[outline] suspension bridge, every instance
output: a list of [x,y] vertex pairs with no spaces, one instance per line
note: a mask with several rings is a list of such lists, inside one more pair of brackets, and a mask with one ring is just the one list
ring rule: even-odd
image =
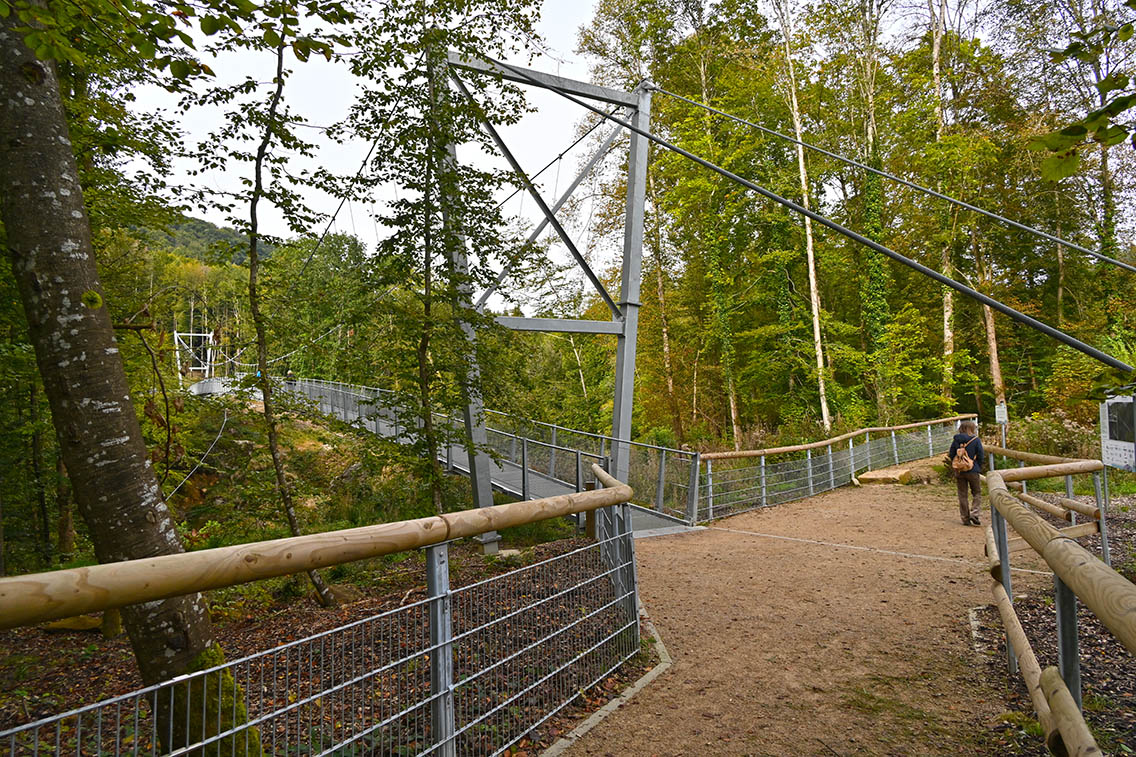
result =
[[[968,653],[958,617],[988,581],[1006,627],[1009,670],[1022,674],[1047,742],[1057,753],[1100,754],[1081,716],[1075,603],[1082,600],[1128,650],[1136,651],[1136,588],[1076,541],[1091,532],[1106,544],[1107,493],[1100,495],[1101,461],[1050,459],[1001,450],[1031,466],[988,473],[992,512],[988,528],[944,530],[944,495],[913,495],[912,490],[847,488],[859,472],[943,453],[959,417],[866,430],[796,447],[707,454],[631,442],[647,147],[652,142],[1117,369],[1132,370],[1121,361],[658,136],[650,130],[650,102],[657,89],[647,82],[628,93],[487,60],[449,56],[455,92],[473,100],[461,72],[486,74],[553,91],[630,134],[624,255],[618,298],[609,293],[555,216],[599,158],[594,155],[564,195],[549,205],[488,121],[483,126],[546,217],[536,234],[551,226],[611,313],[611,320],[499,317],[507,328],[612,335],[618,340],[611,435],[596,435],[486,411],[474,395],[463,419],[468,445],[448,446],[440,453],[447,467],[470,475],[477,507],[468,511],[281,540],[0,579],[0,628],[10,628],[423,548],[425,597],[183,676],[70,710],[2,727],[0,745],[5,754],[503,754],[548,724],[584,691],[608,679],[641,650],[640,600],[654,615],[668,649],[657,671],[672,667],[619,714],[568,741],[580,753],[851,753],[876,746],[900,753],[965,753],[977,743],[961,734],[984,709],[973,704],[975,690],[948,685],[966,668],[946,663]],[[492,578],[452,587],[448,546],[453,539],[478,536],[489,547],[502,527],[595,512],[595,538],[586,545]],[[309,399],[322,412],[396,441],[412,432],[383,390],[304,378],[279,383],[284,390]],[[1054,574],[1062,667],[1042,670],[1013,612],[1013,578]],[[1043,500],[1023,490],[1026,480],[1094,475],[1096,503]],[[877,686],[890,675],[928,682],[917,702]],[[1014,227],[1126,269],[1131,266],[1012,221]],[[1037,513],[1073,521],[1079,514],[1089,522],[1058,529]],[[492,505],[492,488],[513,493],[521,502]],[[661,528],[672,532],[637,544],[633,535]],[[902,729],[913,708],[928,729]],[[1011,568],[1011,551],[1037,555]],[[463,268],[465,251],[453,250],[454,264]],[[614,145],[614,131],[602,143],[599,155]],[[474,303],[483,309],[495,286]]]

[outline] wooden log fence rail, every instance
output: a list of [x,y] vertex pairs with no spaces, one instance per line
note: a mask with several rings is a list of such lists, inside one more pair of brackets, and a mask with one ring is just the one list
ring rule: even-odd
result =
[[[0,580],[0,626],[7,628],[174,595],[211,589],[424,547],[425,597],[230,661],[213,649],[204,668],[156,684],[37,719],[30,713],[0,728],[0,755],[24,755],[230,754],[241,757],[293,754],[500,754],[640,652],[636,576],[629,500],[634,491],[595,465],[592,472],[605,488],[388,524]],[[598,526],[597,540],[525,566],[456,587],[450,585],[449,541],[559,516],[594,512]]]
[[[1006,631],[1009,672],[1021,671],[1050,750],[1057,755],[1097,755],[1101,753],[1082,716],[1076,616],[1078,599],[1086,605],[1130,652],[1136,653],[1136,587],[1073,539],[1099,531],[1102,538],[1102,557],[1107,558],[1106,503],[1101,497],[1100,477],[1104,467],[1100,460],[1082,460],[1043,455],[990,446],[987,451],[1031,466],[988,471],[985,477],[991,508],[991,523],[984,532],[994,599]],[[1014,609],[1010,573],[1010,552],[1030,547],[1053,569],[1058,631],[1059,666],[1041,669]],[[1065,477],[1067,495],[1052,503],[1023,491],[1010,491],[1009,483]],[[1073,475],[1093,474],[1097,501],[1096,507],[1072,500]],[[1059,530],[1040,516],[1035,509],[1074,524]],[[1076,525],[1077,514],[1090,519]],[[1009,529],[1020,535],[1014,539],[1007,538]]]
[[591,470],[604,485],[602,489],[376,525],[163,556],[26,575],[0,578],[0,630],[173,597],[382,556],[502,529],[625,503],[633,496],[632,488],[613,478],[597,464]]
[[863,428],[816,442],[761,449],[702,453],[696,461],[698,480],[691,483],[697,490],[697,499],[688,515],[688,521],[705,521],[800,499],[855,482],[857,473],[938,455],[946,452],[959,421],[976,418],[972,413],[951,417],[890,426]]

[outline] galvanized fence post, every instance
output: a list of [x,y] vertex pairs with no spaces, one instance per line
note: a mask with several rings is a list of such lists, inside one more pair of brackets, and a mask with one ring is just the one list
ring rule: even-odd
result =
[[933,436],[932,429],[930,425],[926,426],[927,435],[928,453],[928,457],[934,457]]
[[[994,534],[1000,562],[1000,581],[1010,601],[1013,602],[1013,596],[1010,565],[1010,555],[1007,534],[1007,525],[1003,516],[991,502],[991,525]],[[1007,662],[1010,675],[1015,675],[1018,670],[1017,661],[1010,640],[1007,636]]]
[[666,456],[666,449],[660,449],[659,454],[658,477],[657,475],[655,504],[657,511],[662,512],[664,507]]
[[456,756],[455,731],[455,714],[453,694],[452,612],[449,576],[448,543],[427,547],[427,589],[430,600],[429,611],[429,632],[432,651],[429,656],[431,689],[431,735],[433,743],[438,746],[438,754],[452,757]]
[[[1021,480],[1022,494],[1027,493],[1027,483],[1024,479],[1022,482]],[[1019,459],[1018,468],[1025,468],[1025,461]]]
[[1077,596],[1056,574],[1054,579],[1059,661],[1059,669],[1067,687],[1080,709],[1082,705],[1082,696],[1080,679],[1079,646],[1077,616]]
[[812,460],[811,449],[806,449],[807,477],[809,494],[810,496],[814,494],[813,470],[813,464]]
[[551,445],[550,452],[549,475],[551,478],[555,478],[556,456],[558,443],[557,438],[557,427],[554,425],[551,432]]
[[1101,538],[1101,543],[1102,559],[1105,564],[1111,567],[1111,560],[1108,536],[1105,502],[1102,493],[1101,476],[1099,472],[1094,472],[1093,477],[1096,505],[1100,513],[1099,529]]
[[530,499],[529,494],[528,459],[528,441],[527,437],[522,437],[521,454],[521,478],[522,500],[526,501]]
[[691,462],[687,503],[687,509],[688,521],[692,526],[697,524],[698,505],[700,496],[700,453],[694,451]]
[[870,443],[870,432],[865,432],[865,446],[867,454],[867,470],[872,470],[872,453]]
[[[1071,475],[1067,475],[1064,477],[1065,483],[1065,492],[1067,498],[1072,499],[1074,496],[1073,480]],[[1069,512],[1071,519],[1071,523],[1075,524],[1077,512],[1069,510]]]
[[707,471],[706,476],[707,486],[708,520],[713,520],[713,510],[714,506],[713,493],[713,460],[711,459],[706,460],[707,466]]
[[766,460],[765,455],[760,455],[760,475],[761,497],[762,505],[763,507],[767,506],[766,471]]
[[850,468],[850,481],[855,478],[855,473],[856,469],[854,447],[854,442],[853,438],[849,438],[848,444],[849,446]]
[[583,489],[583,481],[582,458],[581,452],[578,448],[575,452],[575,489],[577,493],[581,492]]
[[829,474],[829,489],[835,489],[835,476],[834,465],[833,448],[830,443],[827,447],[827,451]]
[[900,462],[898,450],[896,434],[895,430],[891,430],[891,439],[893,451],[894,464],[898,465]]

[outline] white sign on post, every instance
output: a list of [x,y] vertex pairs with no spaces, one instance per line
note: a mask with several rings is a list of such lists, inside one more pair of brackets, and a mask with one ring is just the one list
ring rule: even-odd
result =
[[1007,405],[1004,403],[998,403],[995,407],[995,418],[997,423],[1002,424],[1008,423],[1008,416]]

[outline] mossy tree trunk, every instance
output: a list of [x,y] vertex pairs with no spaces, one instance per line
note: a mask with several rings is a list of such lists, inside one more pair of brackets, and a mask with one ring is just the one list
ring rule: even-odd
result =
[[[61,456],[72,481],[75,501],[87,525],[99,562],[115,562],[183,552],[183,547],[148,457],[97,270],[83,195],[54,65],[38,60],[23,40],[23,22],[13,13],[0,19],[0,92],[9,93],[0,100],[0,218],[6,230],[7,248],[52,417]],[[205,659],[220,656],[204,600],[196,594],[125,607],[121,611],[143,682],[153,685],[193,670]],[[166,751],[187,745],[192,732],[179,726],[158,730]],[[158,698],[156,716],[168,724],[185,723],[185,715],[170,709],[170,698]],[[187,711],[209,711],[210,703],[188,692]],[[220,722],[227,728],[233,722],[231,706]]]

